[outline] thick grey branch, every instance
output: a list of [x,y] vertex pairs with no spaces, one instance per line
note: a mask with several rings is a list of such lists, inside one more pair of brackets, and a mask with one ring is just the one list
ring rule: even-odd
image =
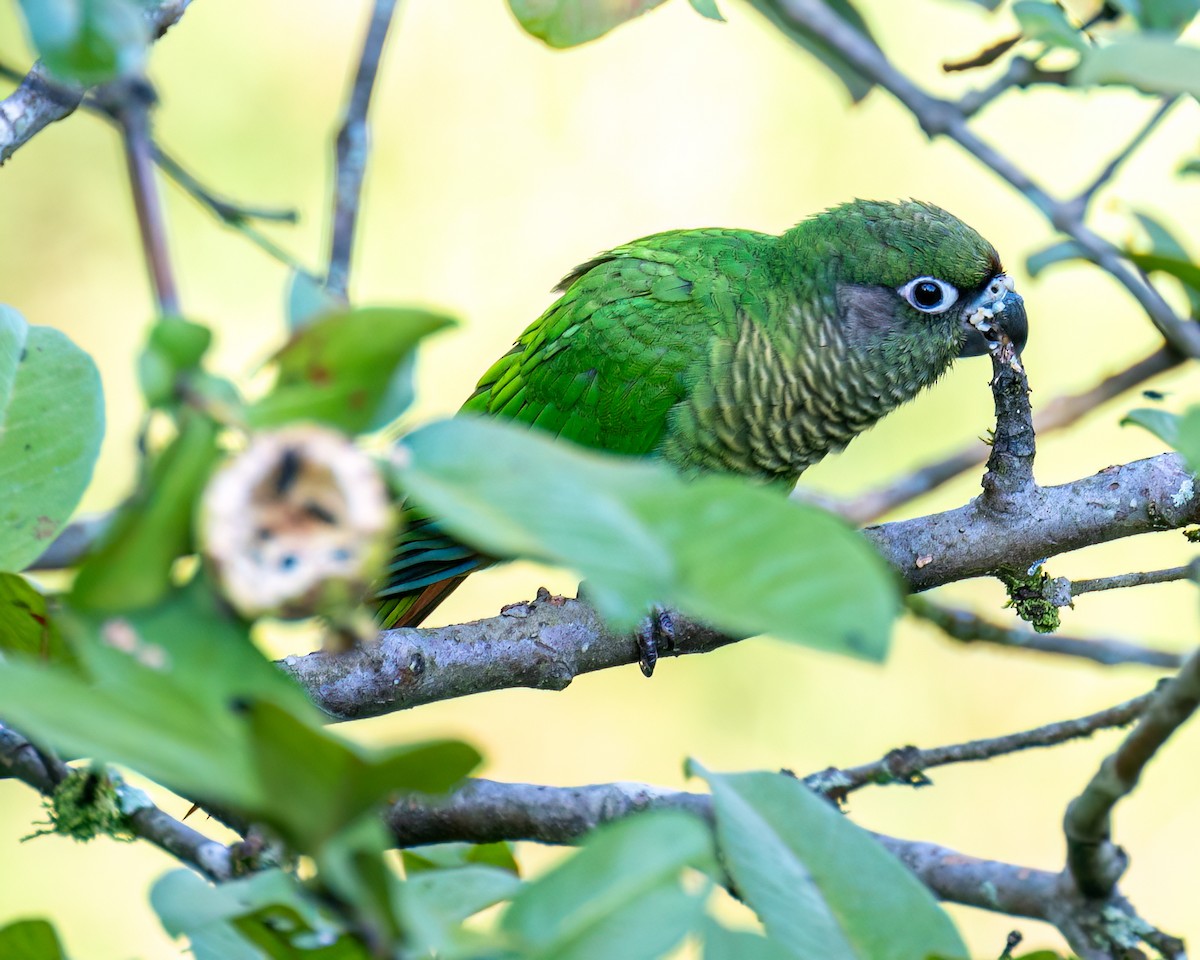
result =
[[[54,80],[39,61],[30,71],[14,92],[0,102],[0,165],[23,145],[48,125],[69,115],[79,106],[86,91],[80,86],[67,86]],[[160,0],[148,6],[144,13],[155,37],[159,37],[180,19],[191,0]]]
[[1188,719],[1200,704],[1200,654],[1199,650],[1187,659],[1177,675],[1162,686],[1137,725],[1113,754],[1106,758],[1081,795],[1069,804],[1064,820],[1068,849],[1068,868],[1079,890],[1086,896],[1103,898],[1110,894],[1128,862],[1124,851],[1111,842],[1111,814],[1118,801],[1134,790],[1145,767],[1170,736]]
[[[452,841],[483,843],[501,840],[528,840],[553,844],[570,844],[599,825],[648,809],[682,809],[712,821],[713,815],[710,796],[636,783],[615,783],[563,788],[475,779],[447,797],[408,797],[392,805],[385,817],[400,847]],[[1058,927],[1083,960],[1108,960],[1120,938],[1130,929],[1151,930],[1119,893],[1094,902],[1082,899],[1059,874],[1011,864],[975,858],[931,843],[914,842],[876,834],[876,839],[898,858],[940,899],[1000,913],[1048,921]]]

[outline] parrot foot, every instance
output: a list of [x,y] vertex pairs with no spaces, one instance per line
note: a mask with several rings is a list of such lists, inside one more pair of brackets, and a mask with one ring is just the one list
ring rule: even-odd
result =
[[641,654],[639,665],[645,677],[651,677],[658,659],[660,649],[666,653],[674,649],[675,633],[674,624],[669,610],[664,607],[654,605],[649,616],[642,621],[637,630],[637,642]]

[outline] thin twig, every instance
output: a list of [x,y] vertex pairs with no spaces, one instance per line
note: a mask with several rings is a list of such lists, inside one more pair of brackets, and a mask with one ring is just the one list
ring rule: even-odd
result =
[[145,258],[151,279],[158,313],[164,317],[180,314],[179,298],[169,254],[165,224],[157,187],[150,129],[150,111],[156,97],[148,83],[139,78],[108,88],[108,100],[121,124],[127,164]]
[[385,40],[393,17],[396,0],[375,0],[373,11],[363,45],[344,120],[336,138],[336,166],[330,252],[326,286],[331,293],[342,300],[347,298],[350,263],[369,146],[368,112]]
[[[234,858],[230,849],[177,820],[146,800],[125,822],[134,835],[157,846],[216,882],[231,879],[234,874]],[[14,777],[30,785],[44,795],[51,796],[71,772],[71,768],[53,756],[43,752],[14,730],[0,723],[0,774]]]
[[830,768],[807,776],[804,781],[810,789],[841,801],[850,793],[868,785],[902,784],[920,787],[932,783],[923,772],[934,767],[958,763],[983,761],[1029,749],[1054,746],[1089,736],[1101,730],[1128,725],[1144,713],[1156,699],[1157,690],[1086,716],[1052,723],[1021,732],[923,750],[913,746],[895,749],[879,760],[849,768]]
[[1194,573],[1195,568],[1190,565],[1181,566],[1151,571],[1130,573],[1097,578],[1074,580],[1070,582],[1070,595],[1077,596],[1086,593],[1170,582],[1187,579]]
[[1186,660],[1177,675],[1162,686],[1136,726],[1113,754],[1107,757],[1079,797],[1072,801],[1066,812],[1064,826],[1068,849],[1068,868],[1079,891],[1085,896],[1103,898],[1113,891],[1128,862],[1127,855],[1111,841],[1111,815],[1116,804],[1135,789],[1142,772],[1164,743],[1192,714],[1200,704],[1200,654],[1199,650]]
[[[39,60],[23,79],[17,89],[0,103],[0,164],[4,163],[21,147],[48,125],[69,116],[79,105],[85,92],[82,87],[64,85],[54,80]],[[143,14],[155,40],[160,37],[183,16],[191,0],[159,0],[143,6]]]
[[217,196],[156,143],[152,147],[153,158],[164,173],[219,219],[229,226],[237,226],[248,220],[273,221],[294,224],[298,222],[298,213],[295,209],[252,206],[242,204]]
[[[868,523],[904,504],[937,488],[985,461],[991,448],[983,442],[974,442],[944,458],[926,465],[885,484],[844,501],[831,503],[831,508],[856,524]],[[1038,438],[1073,424],[1103,404],[1155,377],[1178,366],[1182,361],[1181,355],[1169,345],[1164,346],[1123,370],[1108,376],[1085,391],[1059,396],[1045,405],[1032,421]]]
[[1106,185],[1115,175],[1119,169],[1145,141],[1178,101],[1178,96],[1170,96],[1164,98],[1154,112],[1121,151],[1117,153],[1101,171],[1090,185],[1083,189],[1073,202],[1079,209],[1079,217],[1084,216],[1096,193]]
[[1011,648],[1075,657],[1107,666],[1129,664],[1139,664],[1161,668],[1177,668],[1182,661],[1181,655],[1115,639],[1087,639],[1067,637],[1056,634],[1041,634],[1028,629],[997,624],[966,610],[945,607],[922,596],[910,596],[906,602],[910,612],[936,626],[948,637],[964,643],[983,642]]
[[933,97],[897,70],[877,45],[821,0],[774,0],[782,16],[801,32],[814,33],[856,70],[885,89],[910,111],[930,138],[941,134],[950,138],[1025,196],[1057,229],[1079,243],[1083,255],[1111,275],[1132,294],[1167,341],[1188,356],[1200,357],[1200,326],[1183,320],[1152,285],[1126,263],[1120,250],[1086,226],[1075,204],[1057,200],[1009,159],[978,137],[970,128],[963,110],[955,103]]
[[955,61],[949,61],[943,62],[942,67],[943,72],[948,73],[963,72],[991,65],[1024,39],[1020,32],[992,43],[974,55]]

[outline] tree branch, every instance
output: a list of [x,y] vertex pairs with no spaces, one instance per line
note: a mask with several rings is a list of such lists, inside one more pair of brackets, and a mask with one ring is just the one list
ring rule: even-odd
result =
[[920,596],[910,596],[907,601],[908,610],[918,617],[931,623],[952,639],[966,643],[981,642],[1019,649],[1076,657],[1104,665],[1137,664],[1170,669],[1178,668],[1182,661],[1181,655],[1116,639],[1087,639],[1067,637],[1056,634],[1041,634],[1032,630],[995,624],[969,611],[945,607]]
[[[147,800],[126,818],[126,824],[134,835],[151,843],[185,863],[215,882],[231,879],[234,875],[234,857],[230,848],[212,840],[172,817]],[[45,796],[51,796],[72,771],[70,767],[56,758],[43,752],[21,735],[7,726],[0,724],[0,775],[15,777],[33,787]]]
[[[16,90],[0,103],[0,165],[33,137],[50,124],[68,116],[80,105],[86,89],[76,86],[66,86],[54,80],[39,60],[29,72]],[[155,39],[159,38],[182,17],[191,0],[158,0],[143,11]]]
[[[635,783],[614,783],[564,788],[474,779],[447,797],[410,796],[397,802],[386,812],[386,821],[400,847],[455,841],[485,843],[506,840],[524,840],[568,845],[599,825],[649,809],[679,809],[713,821],[710,796]],[[916,842],[875,834],[875,839],[896,856],[940,899],[1004,914],[1048,921],[1057,927],[1083,960],[1109,960],[1117,943],[1127,942],[1129,929],[1155,932],[1118,893],[1093,901],[1082,899],[1059,874],[1016,865],[976,858],[930,843]]]
[[1199,650],[1185,661],[1178,674],[1162,686],[1136,726],[1113,754],[1106,758],[1081,795],[1068,806],[1064,820],[1068,851],[1068,869],[1083,896],[1102,898],[1109,896],[1127,865],[1128,859],[1123,850],[1111,841],[1111,815],[1116,804],[1134,790],[1145,767],[1167,740],[1192,714],[1200,704],[1200,654]]
[[1158,291],[1138,272],[1130,268],[1117,248],[1085,225],[1078,204],[1057,200],[1005,156],[979,138],[968,126],[966,115],[957,104],[931,96],[894,67],[880,48],[821,0],[773,0],[783,18],[802,33],[814,33],[858,71],[893,95],[915,117],[928,136],[946,135],[1025,196],[1057,229],[1079,243],[1083,255],[1110,274],[1132,294],[1168,342],[1183,354],[1200,358],[1200,327],[1179,317]]
[[[939,487],[950,480],[985,462],[992,448],[981,442],[973,442],[952,454],[850,499],[833,504],[832,508],[853,523],[860,524],[872,521],[900,506]],[[1073,424],[1103,404],[1152,378],[1177,366],[1182,362],[1182,356],[1167,344],[1125,369],[1106,377],[1090,388],[1079,393],[1059,396],[1048,403],[1033,419],[1034,430],[1039,437]]]
[[342,300],[346,300],[351,255],[369,146],[367,115],[387,33],[393,16],[396,0],[375,0],[373,11],[365,39],[344,120],[336,139],[336,166],[331,243],[326,283],[327,290]]
[[1151,571],[1136,572],[1089,579],[1081,579],[1070,581],[1070,593],[1072,597],[1087,593],[1177,581],[1190,578],[1194,571],[1193,565],[1187,565]]

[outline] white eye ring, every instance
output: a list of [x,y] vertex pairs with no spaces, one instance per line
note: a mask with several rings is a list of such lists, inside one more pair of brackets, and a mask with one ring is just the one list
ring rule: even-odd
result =
[[[923,313],[932,314],[944,313],[957,302],[959,295],[957,288],[948,282],[929,276],[919,276],[909,281],[896,291],[913,307]],[[936,288],[938,295],[937,300],[933,299],[931,287]]]

